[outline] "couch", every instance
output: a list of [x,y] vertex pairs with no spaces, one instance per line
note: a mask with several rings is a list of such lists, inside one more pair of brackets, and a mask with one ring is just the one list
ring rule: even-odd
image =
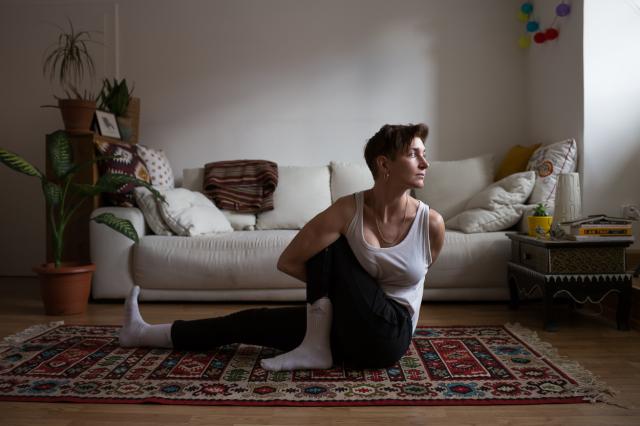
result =
[[[93,279],[92,294],[93,299],[123,299],[134,284],[141,287],[141,301],[305,301],[305,284],[277,270],[277,259],[304,223],[339,197],[371,186],[372,178],[364,165],[333,162],[329,166],[279,167],[280,180],[274,195],[275,210],[257,215],[236,215],[224,212],[234,230],[193,236],[157,235],[150,231],[148,220],[139,207],[100,207],[93,212],[94,216],[108,211],[131,221],[140,237],[136,243],[103,225],[90,222],[91,259],[97,266]],[[523,172],[516,189],[522,192],[519,202],[507,206],[502,202],[495,203],[495,193],[504,198],[505,188],[494,182],[493,156],[482,156],[454,162],[432,162],[425,181],[425,188],[413,194],[443,214],[447,224],[444,247],[437,261],[426,276],[423,301],[483,301],[508,299],[507,263],[511,255],[510,241],[504,233],[523,230],[523,217],[532,204],[525,204],[539,179],[534,171]],[[202,191],[203,168],[184,169],[182,188],[193,191]],[[457,224],[454,228],[466,228],[460,224],[462,218],[478,213],[491,219],[485,221],[483,232],[453,229],[449,224]],[[496,220],[496,210],[508,208],[511,218]],[[498,222],[501,229],[493,230]]]

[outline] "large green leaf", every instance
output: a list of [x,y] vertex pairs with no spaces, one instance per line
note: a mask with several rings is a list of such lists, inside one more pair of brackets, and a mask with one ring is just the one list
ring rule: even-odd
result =
[[45,198],[48,204],[55,206],[59,205],[62,200],[62,188],[58,185],[49,181],[42,180],[42,187]]
[[104,191],[100,187],[88,184],[70,183],[71,186],[75,191],[77,193],[84,196],[96,196],[102,193]]
[[127,175],[119,173],[106,173],[101,176],[96,184],[98,186],[102,188],[107,192],[115,192],[123,186],[129,184],[134,184],[139,180],[134,177]]
[[0,161],[9,167],[17,171],[25,174],[31,176],[42,178],[43,174],[35,167],[18,155],[4,149],[0,148]]
[[72,150],[68,135],[63,130],[59,130],[51,134],[47,135],[47,150],[52,169],[56,177],[61,178],[66,175],[73,166]]
[[134,227],[129,220],[123,219],[117,217],[111,213],[104,213],[90,219],[98,223],[104,224],[132,240],[137,243],[139,240],[138,235]]
[[108,173],[101,176],[96,184],[98,186],[102,188],[104,192],[114,192],[126,184],[132,184],[136,186],[143,186],[150,190],[156,200],[161,200],[162,202],[166,202],[164,196],[154,188],[149,183],[128,175],[117,173]]

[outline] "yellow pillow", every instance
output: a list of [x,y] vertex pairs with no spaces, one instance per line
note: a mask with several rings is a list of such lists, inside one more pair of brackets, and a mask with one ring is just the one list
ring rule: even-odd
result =
[[497,171],[494,181],[500,180],[509,175],[520,172],[525,171],[529,160],[531,156],[542,144],[535,144],[528,146],[516,145],[509,150]]

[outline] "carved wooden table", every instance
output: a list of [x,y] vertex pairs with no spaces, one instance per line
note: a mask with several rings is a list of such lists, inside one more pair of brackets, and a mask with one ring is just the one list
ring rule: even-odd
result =
[[510,304],[512,309],[517,309],[520,300],[534,295],[543,297],[544,307],[544,330],[555,331],[557,327],[553,319],[553,298],[567,297],[580,304],[587,302],[598,303],[611,293],[618,293],[617,326],[618,330],[629,330],[629,319],[631,307],[632,274],[626,272],[625,249],[633,242],[609,239],[590,241],[555,241],[539,239],[516,233],[506,233],[511,240],[512,250],[511,260],[508,264],[508,279],[510,290]]

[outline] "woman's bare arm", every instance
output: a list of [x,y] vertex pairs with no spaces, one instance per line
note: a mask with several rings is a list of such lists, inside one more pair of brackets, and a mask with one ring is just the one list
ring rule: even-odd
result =
[[355,203],[352,196],[347,196],[339,199],[331,206],[317,215],[302,228],[283,252],[278,261],[277,268],[281,271],[306,283],[306,261],[337,240],[346,229],[355,212]]
[[430,247],[432,260],[432,264],[436,261],[442,249],[444,244],[445,232],[445,228],[444,221],[442,217],[437,211],[430,209],[429,214],[429,231]]

